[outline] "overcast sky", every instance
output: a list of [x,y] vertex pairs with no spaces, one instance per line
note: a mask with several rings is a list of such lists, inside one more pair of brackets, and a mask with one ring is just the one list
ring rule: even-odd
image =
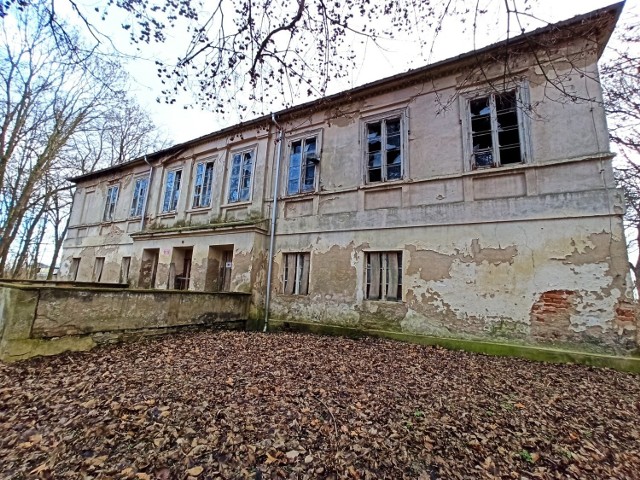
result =
[[[221,116],[195,108],[184,109],[184,104],[189,103],[189,98],[185,96],[171,106],[156,102],[163,86],[156,75],[155,56],[167,59],[180,55],[187,39],[180,34],[180,28],[168,31],[167,43],[157,46],[145,46],[138,59],[128,61],[127,68],[130,73],[132,92],[138,101],[151,112],[154,121],[173,143],[182,142],[237,123],[240,119],[232,114]],[[384,42],[385,52],[368,43],[363,51],[360,66],[353,71],[350,78],[330,85],[329,93],[334,93],[415,68],[469,51],[474,48],[474,39],[471,32],[463,32],[457,18],[451,18],[445,22],[435,41],[433,49],[420,49],[414,36],[427,34],[420,32],[413,35]],[[582,0],[578,1],[556,0],[531,0],[531,13],[536,17],[549,22],[556,22],[612,4],[612,0]],[[481,26],[475,40],[475,46],[480,47],[506,38],[506,27],[499,27],[494,16],[481,19]],[[98,23],[122,51],[132,52],[126,33],[118,26],[121,22],[115,8],[109,21]],[[632,16],[638,15],[640,0],[627,0],[621,23]],[[485,0],[482,4],[495,8],[503,5],[503,0]],[[528,19],[528,30],[542,26]],[[301,98],[297,103],[301,103],[308,98]],[[511,32],[512,37],[519,32]]]

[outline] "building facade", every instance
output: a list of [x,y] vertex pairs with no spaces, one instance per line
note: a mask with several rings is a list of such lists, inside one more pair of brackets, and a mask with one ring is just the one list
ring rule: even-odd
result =
[[615,186],[597,63],[622,7],[615,5],[478,51],[237,125],[132,161],[73,179],[77,186],[62,267],[62,278],[81,281],[128,282],[132,288],[251,292],[253,318],[264,316],[272,213],[277,202],[269,313],[271,319],[452,337],[499,338],[538,343],[586,343],[617,350],[637,348],[636,323],[630,305],[630,283],[623,225],[624,201]]

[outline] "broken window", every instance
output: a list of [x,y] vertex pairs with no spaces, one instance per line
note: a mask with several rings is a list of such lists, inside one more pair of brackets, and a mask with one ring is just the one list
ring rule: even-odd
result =
[[178,203],[180,191],[182,170],[172,170],[167,173],[162,210],[163,213],[176,211]]
[[319,156],[317,150],[317,137],[313,136],[308,138],[297,140],[291,143],[289,163],[287,193],[290,195],[307,192],[314,191],[315,189],[316,167],[319,162]]
[[115,210],[117,202],[119,190],[119,185],[113,185],[108,188],[107,195],[103,217],[103,221],[113,221],[115,217]]
[[229,189],[228,202],[230,203],[246,201],[250,201],[251,187],[251,181],[253,166],[254,152],[252,151],[237,153],[233,155],[229,185]]
[[138,217],[142,216],[144,205],[146,199],[148,187],[148,177],[144,177],[136,179],[133,198],[130,211],[130,217]]
[[213,174],[213,170],[214,162],[199,162],[196,167],[196,176],[194,186],[192,208],[196,208],[209,207],[211,203],[211,198]]
[[76,281],[77,279],[79,268],[81,258],[75,257],[71,259],[71,264],[69,273],[69,277],[71,281]]
[[401,116],[365,123],[366,145],[367,181],[369,183],[381,182],[401,179],[403,174],[403,137]]
[[96,257],[95,261],[92,281],[95,282],[100,282],[102,277],[103,270],[105,259],[105,257]]
[[308,291],[310,262],[310,253],[290,253],[284,254],[284,293],[290,295],[307,295]]
[[524,151],[521,136],[521,122],[519,118],[517,90],[508,91],[470,99],[468,103],[469,107],[472,150],[472,168],[476,169],[496,167],[512,164],[522,163],[524,159]]
[[370,300],[377,300],[398,301],[402,300],[402,252],[366,252],[366,298]]

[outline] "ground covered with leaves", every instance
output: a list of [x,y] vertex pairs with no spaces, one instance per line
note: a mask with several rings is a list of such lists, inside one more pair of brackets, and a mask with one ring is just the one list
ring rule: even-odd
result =
[[574,365],[553,365],[464,353],[376,339],[352,339],[291,334],[269,334],[233,332],[202,332],[177,335],[9,365],[0,364],[0,478],[136,478],[140,479],[271,478],[431,479],[450,478],[640,478],[640,376]]

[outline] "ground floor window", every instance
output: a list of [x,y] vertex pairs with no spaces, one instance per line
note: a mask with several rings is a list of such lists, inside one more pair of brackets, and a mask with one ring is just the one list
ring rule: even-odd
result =
[[375,300],[400,301],[402,298],[402,252],[366,252],[366,290],[365,295],[368,300]]
[[69,275],[70,280],[75,281],[77,280],[78,273],[80,262],[80,258],[75,257],[73,258],[72,258]]
[[284,254],[284,293],[291,295],[304,295],[308,294],[309,273],[310,261],[310,253],[288,253]]
[[94,268],[92,281],[95,282],[101,282],[102,278],[103,269],[105,261],[105,257],[96,257],[94,265]]

